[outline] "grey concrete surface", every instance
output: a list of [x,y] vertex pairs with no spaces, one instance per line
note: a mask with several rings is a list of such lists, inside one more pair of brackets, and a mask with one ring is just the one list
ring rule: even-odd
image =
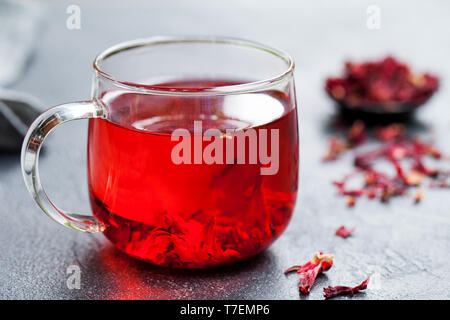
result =
[[[91,62],[96,54],[111,45],[125,40],[156,35],[189,34],[215,34],[248,38],[282,48],[292,54],[296,62],[296,82],[300,115],[301,157],[300,192],[295,214],[287,230],[269,250],[255,258],[235,266],[205,271],[173,271],[159,268],[134,260],[119,252],[101,235],[89,235],[66,229],[47,218],[28,195],[20,173],[19,156],[14,154],[0,154],[0,299],[109,299],[122,298],[157,299],[299,299],[297,275],[283,276],[283,270],[291,265],[305,262],[318,250],[335,253],[335,264],[325,275],[319,277],[310,295],[304,299],[322,299],[322,286],[356,284],[372,273],[374,280],[366,293],[356,295],[353,299],[450,299],[450,276],[448,264],[450,257],[450,194],[448,190],[426,190],[422,204],[413,205],[410,198],[396,199],[387,205],[374,201],[361,201],[352,209],[346,208],[344,201],[336,195],[330,181],[350,169],[350,157],[329,166],[319,161],[326,150],[326,137],[335,112],[333,104],[324,94],[323,81],[330,74],[338,72],[345,58],[366,59],[391,53],[410,63],[417,69],[435,72],[443,78],[440,92],[417,114],[418,122],[433,129],[439,146],[450,153],[450,87],[449,1],[236,1],[42,1],[48,20],[39,34],[36,51],[26,72],[14,88],[26,91],[38,97],[48,106],[90,98]],[[59,206],[69,211],[89,212],[86,179],[86,122],[76,122],[59,127],[48,139],[46,152],[41,157],[41,174],[48,193]],[[78,4],[82,10],[81,30],[67,30],[66,25],[66,9],[69,4]],[[66,285],[66,268],[74,264],[81,267],[81,290],[69,290]],[[366,26],[368,4],[377,4],[381,9],[381,30],[369,30]],[[354,236],[345,240],[334,236],[334,230],[343,223],[356,228]]]

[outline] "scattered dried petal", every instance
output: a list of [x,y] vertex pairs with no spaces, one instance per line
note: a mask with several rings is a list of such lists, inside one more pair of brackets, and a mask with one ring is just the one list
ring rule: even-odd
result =
[[384,202],[388,202],[392,196],[393,195],[389,188],[384,188],[381,196],[381,201]]
[[347,196],[346,199],[346,205],[349,207],[353,207],[355,204],[355,197],[353,196]]
[[450,183],[446,181],[433,181],[431,182],[430,183],[430,187],[433,188],[450,188]]
[[394,140],[404,135],[405,129],[404,125],[395,123],[384,127],[379,127],[375,129],[375,135],[380,141],[384,141],[385,142]]
[[314,283],[317,276],[321,271],[322,269],[320,265],[318,265],[312,269],[300,274],[300,278],[299,289],[302,294],[309,294],[310,291]]
[[364,190],[362,189],[358,189],[348,190],[344,188],[341,188],[339,192],[340,192],[341,196],[342,195],[353,197],[358,197],[364,194]]
[[333,254],[325,254],[321,252],[315,254],[311,260],[301,266],[294,266],[287,269],[284,273],[286,274],[290,272],[295,271],[300,275],[299,289],[302,294],[308,294],[313,285],[318,274],[327,270],[330,269],[333,264]]
[[425,177],[425,174],[417,170],[413,169],[404,177],[405,182],[410,186],[416,186],[420,184],[422,184],[421,183]]
[[329,299],[337,296],[344,295],[348,295],[353,296],[354,294],[367,288],[370,279],[370,275],[359,285],[354,287],[340,286],[331,287],[323,288],[324,294],[325,299]]
[[351,146],[355,146],[360,144],[364,142],[366,138],[366,129],[364,124],[365,123],[360,120],[356,120],[348,131],[347,136],[348,141]]
[[372,171],[367,171],[365,174],[365,182],[367,186],[371,186],[376,184],[377,178],[376,172]]
[[404,159],[408,156],[408,152],[406,148],[402,146],[396,145],[395,145],[387,149],[387,155],[394,161],[398,161]]
[[376,193],[375,193],[374,189],[369,189],[367,192],[367,197],[370,199],[374,199],[376,197]]
[[346,143],[340,139],[336,137],[333,136],[329,138],[329,149],[327,154],[323,157],[323,161],[329,161],[336,160],[340,154],[347,150],[348,147]]
[[343,238],[347,238],[347,237],[351,236],[354,231],[354,227],[353,229],[348,229],[344,226],[341,226],[336,230],[335,235],[339,236]]
[[298,272],[302,267],[303,266],[299,266],[295,265],[297,266],[293,266],[289,268],[284,271],[284,274],[286,274],[290,273],[294,271]]
[[[439,170],[425,166],[424,161],[424,157],[428,156],[438,159],[443,158],[441,153],[432,144],[424,142],[417,138],[411,139],[405,134],[403,126],[394,124],[384,128],[376,128],[377,137],[382,141],[380,145],[371,150],[356,154],[354,158],[354,165],[358,170],[346,176],[340,181],[334,181],[340,195],[346,196],[346,202],[349,207],[354,205],[354,198],[365,195],[370,199],[378,198],[383,202],[389,201],[392,197],[405,195],[410,187],[421,185],[425,178],[429,177],[435,180],[430,186],[444,188],[450,187],[450,183],[444,182],[450,176]],[[392,176],[376,170],[374,168],[378,160],[387,160],[395,169],[396,175]],[[346,182],[355,175],[363,175],[365,183],[360,189],[347,189]],[[409,172],[405,174],[403,166],[403,160],[413,163]]]
[[423,196],[422,189],[420,188],[418,188],[415,195],[414,200],[414,201],[416,204],[420,202],[421,201]]

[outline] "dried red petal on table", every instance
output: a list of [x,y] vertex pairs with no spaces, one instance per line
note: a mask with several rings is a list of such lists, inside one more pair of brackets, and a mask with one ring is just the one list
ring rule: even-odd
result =
[[421,172],[417,170],[413,169],[408,174],[404,176],[404,180],[407,185],[412,186],[416,186],[422,183],[423,179],[427,176]]
[[422,200],[423,194],[422,189],[420,188],[418,188],[414,197],[414,201],[416,204],[420,202]]
[[[442,153],[434,146],[417,138],[411,138],[406,133],[403,125],[393,124],[386,127],[376,129],[377,134],[381,144],[373,149],[356,154],[354,158],[354,166],[358,169],[347,175],[340,181],[333,181],[337,188],[340,195],[346,196],[347,205],[350,207],[354,205],[354,198],[365,195],[370,199],[378,198],[383,202],[389,201],[391,197],[405,195],[410,187],[421,185],[425,178],[429,177],[435,180],[430,186],[443,188],[450,187],[450,183],[444,182],[446,178],[450,177],[444,171],[427,167],[424,163],[424,158],[428,156],[438,159],[443,158]],[[387,160],[394,168],[397,174],[393,176],[374,170],[374,166],[378,164],[378,160]],[[346,183],[353,175],[362,175],[364,179],[365,183],[360,189],[350,189],[346,188]],[[411,164],[410,171],[406,174],[403,166],[404,160]],[[352,147],[350,141],[348,147]]]
[[334,287],[330,286],[326,288],[323,288],[324,294],[325,299],[329,299],[338,296],[344,295],[348,295],[352,296],[356,293],[366,289],[368,285],[370,279],[370,275],[359,285],[354,287],[340,286],[336,286]]
[[347,150],[349,148],[348,147],[347,143],[336,137],[333,136],[329,138],[329,149],[327,154],[323,157],[323,161],[329,161],[336,160],[340,154]]
[[390,146],[386,151],[386,154],[391,161],[398,161],[404,159],[408,156],[408,150],[404,146],[398,145],[396,145],[398,144]]
[[362,153],[359,154],[355,156],[354,161],[354,165],[359,168],[364,170],[368,170],[372,169],[372,165],[375,160],[385,154],[386,152],[385,148],[378,148],[373,150]]
[[333,264],[334,255],[329,253],[327,254],[320,252],[315,254],[311,260],[301,266],[294,266],[287,269],[284,273],[285,274],[295,271],[300,275],[299,291],[303,294],[308,294],[313,285],[318,274],[327,270],[330,269]]
[[435,147],[430,143],[428,143],[424,142],[417,138],[416,138],[412,140],[412,142],[416,152],[417,153],[425,154],[433,157],[434,158],[438,159],[442,158],[442,153]]
[[426,150],[427,154],[437,159],[443,158],[442,157],[442,153],[434,147],[430,145],[428,145]]
[[356,120],[353,124],[347,133],[347,138],[349,142],[350,146],[355,146],[360,144],[364,142],[367,138],[366,129],[364,124],[365,123],[360,120]]
[[388,202],[390,199],[394,194],[392,191],[392,189],[387,186],[382,190],[381,198],[379,199],[383,202]]
[[372,199],[376,198],[376,194],[374,189],[370,188],[372,189],[368,189],[367,193],[367,197],[370,199]]
[[312,269],[300,274],[300,278],[299,289],[302,294],[309,294],[310,291],[314,283],[317,276],[321,271],[322,269],[320,265],[318,265]]
[[351,197],[358,197],[363,195],[364,194],[364,190],[362,189],[350,189],[340,188],[339,193],[339,194]]
[[347,238],[347,237],[351,236],[354,231],[354,227],[353,229],[348,229],[344,226],[340,226],[335,232],[335,235],[339,236],[343,238]]
[[354,196],[347,196],[346,199],[346,204],[348,207],[352,207],[354,206],[356,201]]
[[405,129],[404,125],[393,123],[395,124],[388,125],[388,126],[375,128],[375,137],[381,141],[391,141],[404,135]]
[[352,202],[356,201],[355,197],[358,197],[363,195],[365,191],[363,188],[357,189],[346,189],[345,186],[346,181],[358,173],[357,171],[347,175],[340,181],[333,181],[333,183],[338,189],[338,194],[347,196],[347,204],[351,206],[353,205]]
[[433,181],[431,182],[430,183],[430,187],[433,188],[450,188],[450,183],[446,181]]
[[329,149],[327,153],[323,158],[323,161],[329,161],[336,160],[339,155],[351,148],[363,143],[366,139],[367,136],[365,126],[363,122],[357,119],[351,127],[347,132],[346,141],[345,140],[332,135],[329,139]]

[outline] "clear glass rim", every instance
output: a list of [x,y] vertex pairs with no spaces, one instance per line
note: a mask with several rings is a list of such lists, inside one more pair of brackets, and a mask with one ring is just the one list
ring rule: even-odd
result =
[[[113,46],[100,53],[95,59],[93,65],[96,75],[102,78],[112,82],[117,86],[126,90],[135,91],[143,93],[165,95],[218,95],[237,94],[260,91],[284,81],[292,76],[295,67],[294,62],[290,55],[283,51],[260,43],[233,37],[209,36],[158,36],[133,40],[120,43]],[[200,91],[192,89],[173,90],[177,88],[152,86],[151,88],[144,87],[142,83],[131,82],[122,80],[102,70],[100,64],[109,57],[127,50],[164,44],[178,44],[186,43],[213,44],[226,44],[250,48],[268,53],[282,60],[286,63],[286,69],[281,73],[269,78],[251,82],[247,82],[240,84],[207,88]]]

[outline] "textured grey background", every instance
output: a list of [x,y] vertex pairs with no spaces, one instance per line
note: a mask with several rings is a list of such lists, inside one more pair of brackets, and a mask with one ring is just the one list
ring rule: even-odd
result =
[[[296,79],[300,116],[301,152],[301,173],[299,201],[292,221],[287,230],[271,248],[256,258],[235,266],[206,271],[173,271],[154,267],[132,259],[115,250],[102,235],[88,235],[65,229],[43,215],[27,193],[21,176],[18,155],[0,154],[0,299],[103,299],[124,298],[175,299],[299,299],[297,275],[285,276],[281,272],[289,266],[307,261],[315,251],[321,250],[335,253],[335,266],[318,280],[308,299],[322,299],[322,286],[359,283],[370,273],[374,279],[367,293],[357,295],[353,299],[450,299],[450,276],[448,262],[450,258],[450,193],[446,190],[425,190],[425,200],[415,207],[410,198],[396,199],[386,206],[374,201],[359,201],[354,209],[346,208],[343,199],[336,196],[330,181],[350,168],[350,157],[336,164],[325,165],[319,161],[325,151],[328,126],[334,115],[333,105],[323,92],[323,82],[326,76],[340,70],[344,59],[377,57],[391,52],[419,69],[437,72],[443,79],[441,90],[418,115],[421,125],[432,127],[442,148],[450,153],[450,92],[448,84],[450,77],[450,18],[450,1],[236,1],[74,1],[43,1],[42,6],[47,14],[47,22],[40,32],[35,53],[26,72],[14,87],[39,97],[47,106],[89,98],[92,61],[95,55],[107,47],[120,41],[155,35],[188,34],[215,34],[248,38],[282,48],[292,54],[296,62]],[[86,181],[86,122],[75,122],[60,127],[48,139],[46,152],[41,158],[41,174],[48,193],[60,207],[70,211],[89,212]],[[67,4],[79,4],[82,11],[82,30],[66,30]],[[371,3],[381,7],[381,30],[368,30],[366,26],[366,8]],[[66,268],[72,264],[81,266],[81,290],[69,290],[66,285]],[[345,240],[334,236],[334,230],[342,224],[357,227],[354,236]]]

